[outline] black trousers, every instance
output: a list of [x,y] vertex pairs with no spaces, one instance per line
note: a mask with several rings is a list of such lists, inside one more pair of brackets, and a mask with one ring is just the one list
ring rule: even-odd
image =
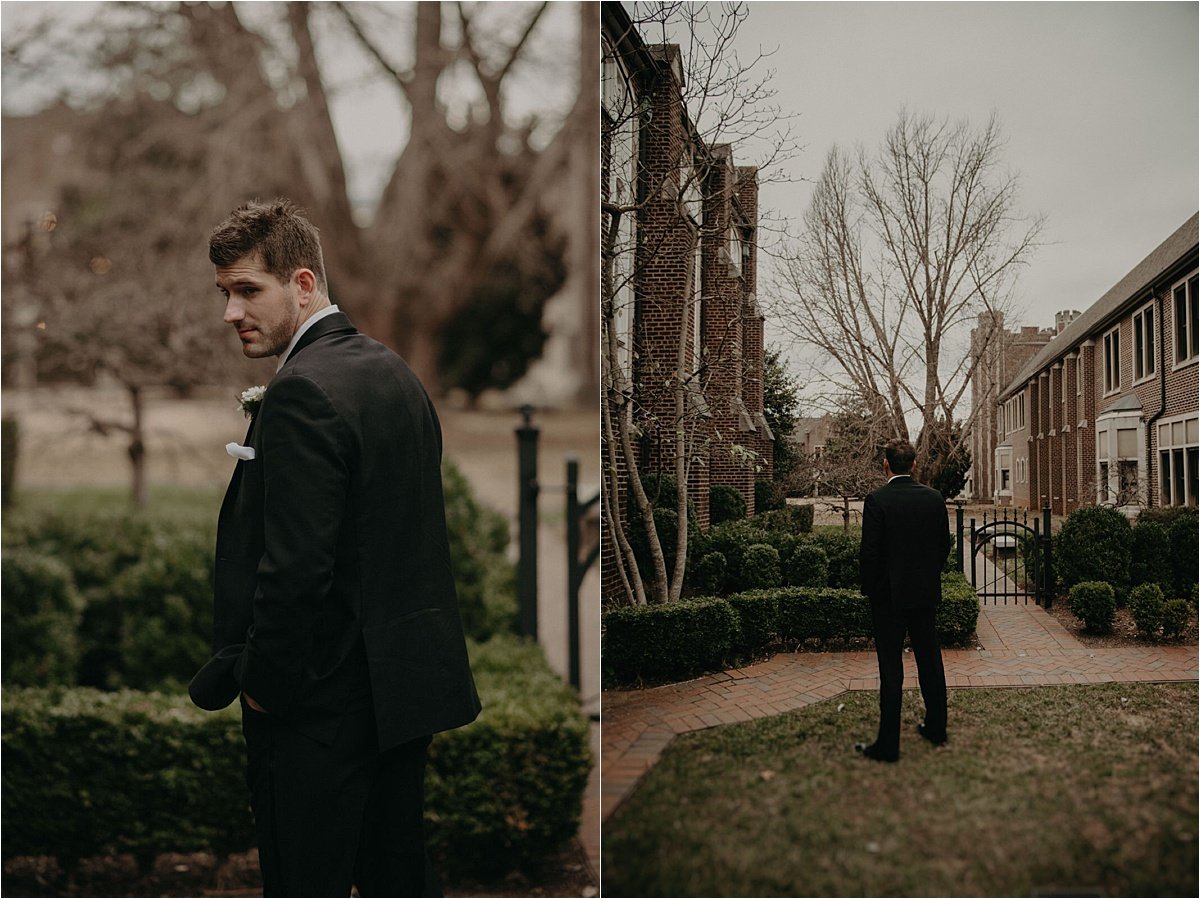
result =
[[871,611],[880,678],[880,722],[875,745],[882,754],[895,755],[899,753],[901,703],[904,674],[903,667],[903,644],[905,633],[909,635],[918,670],[918,678],[926,710],[925,723],[927,731],[936,739],[945,735],[947,719],[947,698],[944,668],[935,626],[935,609],[897,610],[887,604],[871,602]]
[[247,777],[258,842],[265,897],[349,897],[353,884],[361,896],[442,896],[441,889],[426,852],[423,829],[424,772],[430,737],[423,737],[381,753],[378,749],[374,716],[369,704],[356,703],[347,711],[335,742],[327,746],[300,734],[285,723],[250,708],[242,701],[243,728],[248,754]]

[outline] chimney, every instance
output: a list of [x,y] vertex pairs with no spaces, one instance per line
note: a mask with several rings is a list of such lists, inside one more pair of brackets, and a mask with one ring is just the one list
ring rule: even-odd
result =
[[1063,330],[1073,322],[1081,313],[1076,310],[1066,310],[1055,313],[1055,327],[1054,331],[1055,335],[1061,334]]

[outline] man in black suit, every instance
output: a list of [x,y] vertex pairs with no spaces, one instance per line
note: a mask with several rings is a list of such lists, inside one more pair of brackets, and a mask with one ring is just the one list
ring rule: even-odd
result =
[[416,896],[441,895],[423,846],[422,811],[425,756],[433,733],[470,723],[479,712],[451,570],[440,473],[441,433],[435,410],[417,378],[397,354],[358,332],[328,297],[318,232],[288,200],[242,205],[211,233],[209,251],[225,306],[224,320],[236,329],[246,357],[280,356],[281,362],[252,416],[245,447],[229,446],[239,460],[219,514],[214,606],[214,658],[194,677],[190,692],[199,706],[217,710],[241,695],[249,783],[266,896],[348,896],[354,883],[361,895]]
[[854,746],[867,758],[894,763],[899,757],[901,699],[903,680],[903,642],[906,632],[910,637],[927,714],[917,731],[936,746],[946,743],[947,703],[944,669],[935,626],[936,609],[941,599],[941,570],[951,548],[948,515],[941,493],[914,481],[911,474],[916,452],[909,442],[896,439],[885,445],[883,466],[888,483],[868,496],[864,504],[860,567],[863,589],[870,602],[875,643],[880,674],[880,721],[876,742]]

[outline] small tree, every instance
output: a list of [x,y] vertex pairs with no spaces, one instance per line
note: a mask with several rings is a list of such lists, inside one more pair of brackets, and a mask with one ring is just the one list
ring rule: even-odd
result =
[[799,391],[796,379],[790,375],[783,361],[779,347],[768,347],[764,353],[763,396],[764,416],[774,436],[773,447],[774,482],[779,483],[786,482],[796,463],[796,452],[790,440],[798,418],[799,402]]
[[932,435],[922,431],[917,443],[924,447],[927,457],[921,468],[932,477],[925,483],[939,491],[946,500],[951,500],[960,493],[965,485],[972,461],[964,436],[962,421],[956,421],[950,428],[944,419],[935,419],[931,426],[933,430]]

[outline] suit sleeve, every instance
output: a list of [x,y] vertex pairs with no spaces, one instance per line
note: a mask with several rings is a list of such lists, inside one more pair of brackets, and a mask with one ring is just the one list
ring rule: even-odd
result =
[[882,511],[877,500],[873,495],[869,495],[864,502],[862,536],[860,547],[860,576],[864,594],[872,598],[881,597],[884,592],[884,528]]
[[304,664],[313,647],[315,620],[332,583],[337,539],[344,515],[349,478],[347,461],[349,445],[344,424],[319,386],[303,376],[290,376],[271,385],[260,412],[262,467],[264,482],[264,552],[258,567],[252,622],[238,670],[241,687],[271,714],[285,714],[296,699]]

